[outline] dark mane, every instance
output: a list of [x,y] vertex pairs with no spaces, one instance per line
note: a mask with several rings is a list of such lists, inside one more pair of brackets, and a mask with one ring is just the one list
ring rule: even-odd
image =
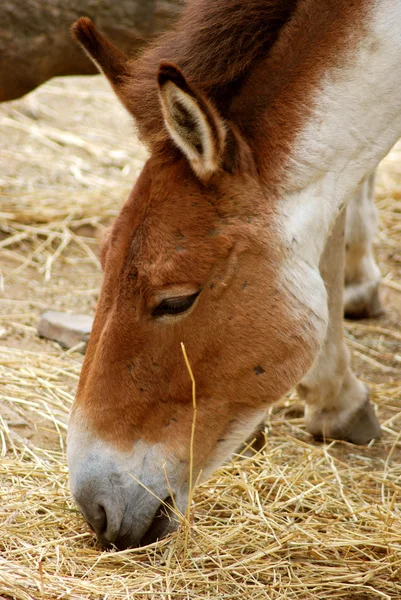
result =
[[139,135],[144,143],[154,148],[155,144],[167,138],[162,119],[156,83],[158,67],[161,60],[175,62],[183,71],[189,82],[200,91],[206,93],[224,117],[231,103],[241,86],[251,65],[266,54],[275,42],[279,31],[290,17],[296,6],[298,0],[189,0],[175,29],[159,38],[142,56],[131,63],[125,86],[125,95],[129,100],[129,107],[135,117]]

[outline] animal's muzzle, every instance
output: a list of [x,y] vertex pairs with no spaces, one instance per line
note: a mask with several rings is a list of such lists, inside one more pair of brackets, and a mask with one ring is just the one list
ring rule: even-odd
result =
[[162,457],[159,448],[138,443],[134,445],[132,452],[124,453],[117,451],[103,442],[92,439],[88,440],[71,432],[69,436],[67,454],[72,495],[87,522],[96,534],[100,543],[106,547],[115,546],[119,549],[149,544],[177,529],[179,520],[179,510],[185,509],[187,495],[185,485],[178,485],[179,479],[176,464]]
[[105,548],[115,547],[121,551],[131,547],[148,545],[164,537],[176,529],[178,525],[178,521],[176,516],[172,498],[169,496],[160,503],[148,528],[139,540],[138,534],[133,533],[132,528],[125,534],[123,530],[123,521],[118,529],[109,526],[110,521],[114,521],[114,513],[101,505],[93,506],[92,515],[86,518],[91,529],[95,532],[100,543]]

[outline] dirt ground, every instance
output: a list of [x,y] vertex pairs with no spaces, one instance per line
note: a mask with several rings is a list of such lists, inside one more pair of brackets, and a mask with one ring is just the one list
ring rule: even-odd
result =
[[[3,427],[3,456],[17,443],[42,449],[63,450],[65,446],[66,410],[72,402],[83,357],[79,351],[65,351],[55,343],[38,337],[36,329],[41,313],[48,308],[93,314],[102,277],[98,257],[99,240],[124,201],[147,155],[136,139],[133,124],[100,76],[53,80],[24,99],[0,106],[0,420]],[[386,312],[377,319],[354,323],[346,322],[345,329],[355,371],[368,384],[383,427],[383,438],[372,447],[358,450],[358,460],[369,461],[370,469],[389,460],[401,462],[401,245],[401,145],[382,164],[377,181],[377,202],[380,212],[380,230],[376,244],[376,253],[383,276],[382,297]],[[270,409],[267,424],[268,436],[289,436],[313,445],[303,427],[302,408],[293,394]],[[343,443],[333,453],[343,458],[355,456],[354,450]]]

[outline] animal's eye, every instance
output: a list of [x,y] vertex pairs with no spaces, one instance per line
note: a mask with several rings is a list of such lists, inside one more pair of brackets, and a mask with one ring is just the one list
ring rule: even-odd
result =
[[199,295],[201,290],[200,290],[195,293],[188,296],[184,296],[167,298],[163,299],[152,311],[152,317],[159,317],[167,315],[175,315],[183,313],[187,311],[194,303],[196,299]]

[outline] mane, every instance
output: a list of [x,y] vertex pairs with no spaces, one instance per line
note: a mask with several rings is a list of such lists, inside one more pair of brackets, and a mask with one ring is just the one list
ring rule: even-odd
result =
[[146,50],[140,58],[130,62],[124,86],[129,109],[135,117],[139,136],[145,144],[153,149],[161,142],[164,147],[169,138],[164,127],[157,87],[157,72],[161,59],[175,62],[183,71],[190,84],[199,91],[205,93],[212,100],[222,116],[227,116],[230,105],[240,90],[252,65],[266,55],[276,40],[280,30],[291,16],[297,4],[297,0],[189,0],[175,28],[162,36]]

